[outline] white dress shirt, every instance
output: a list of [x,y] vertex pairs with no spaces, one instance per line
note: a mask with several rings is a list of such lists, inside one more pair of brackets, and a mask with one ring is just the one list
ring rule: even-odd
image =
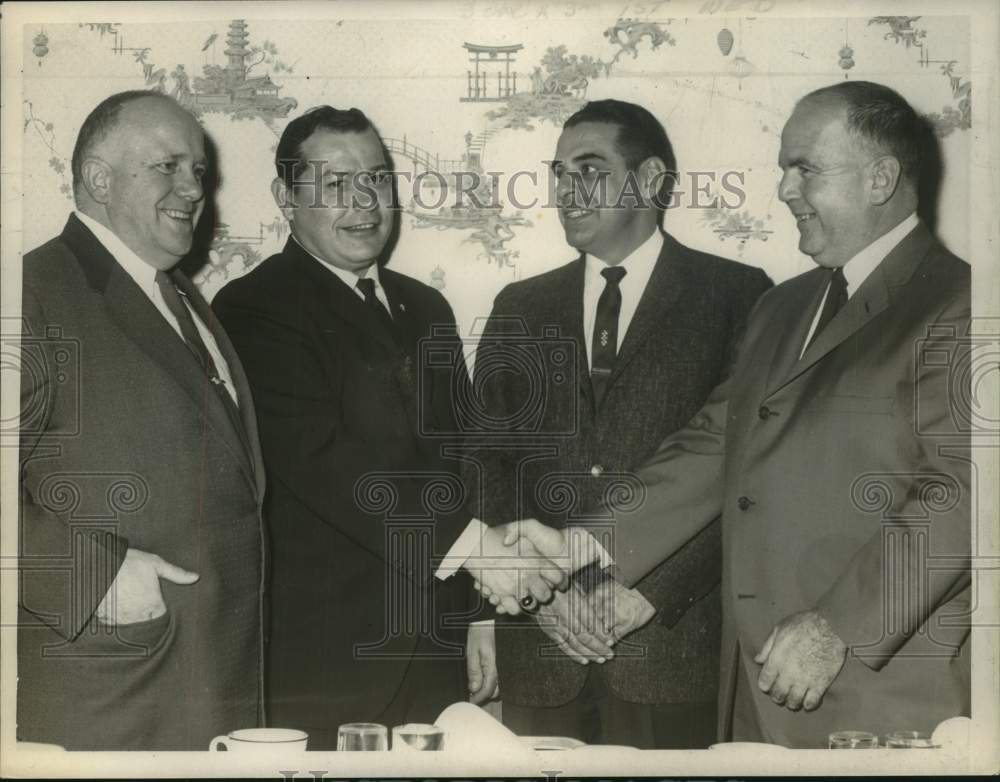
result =
[[[620,348],[663,247],[664,239],[659,230],[654,230],[648,239],[618,264],[627,271],[619,284],[621,295],[616,353]],[[609,265],[595,256],[586,255],[583,300],[583,326],[589,367],[592,362],[592,341],[598,302],[606,284],[606,280],[601,273]],[[449,550],[436,572],[438,579],[445,579],[454,574],[476,551],[482,535],[488,527],[479,520],[474,518]],[[598,543],[597,547],[602,567],[612,563],[611,557]]]
[[[890,230],[864,248],[845,263],[843,273],[846,281],[848,300],[885,258],[919,223],[915,211]],[[819,320],[829,289],[829,284],[819,304],[800,352],[800,360],[811,341]]]
[[324,261],[305,249],[293,236],[293,240],[308,254],[316,260],[319,264],[342,280],[360,299],[364,300],[364,295],[362,291],[357,285],[358,279],[367,278],[373,280],[375,293],[377,298],[391,315],[392,311],[386,293],[380,282],[378,263],[372,263],[363,274],[359,275],[352,271],[342,269]]
[[[182,340],[185,340],[179,323],[165,302],[156,280],[156,269],[141,259],[112,231],[94,219],[76,210],[75,215],[94,235],[119,265],[132,279]],[[182,292],[181,297],[191,314],[193,321],[215,364],[218,374],[231,398],[238,404],[238,400],[228,365],[223,357],[211,332],[191,306]]]

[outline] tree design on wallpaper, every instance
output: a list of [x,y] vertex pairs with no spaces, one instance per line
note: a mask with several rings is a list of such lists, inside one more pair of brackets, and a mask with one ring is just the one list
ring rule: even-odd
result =
[[897,45],[902,43],[906,49],[914,48],[919,50],[919,64],[925,68],[933,64],[940,65],[940,73],[948,78],[955,104],[948,106],[944,106],[941,112],[933,112],[925,115],[939,138],[945,137],[957,130],[967,130],[971,128],[971,83],[968,79],[956,76],[954,72],[958,63],[956,59],[941,60],[931,59],[928,45],[926,29],[913,27],[913,23],[921,19],[921,16],[876,16],[868,20],[868,26],[885,25],[890,29],[883,36],[885,40],[891,39]]

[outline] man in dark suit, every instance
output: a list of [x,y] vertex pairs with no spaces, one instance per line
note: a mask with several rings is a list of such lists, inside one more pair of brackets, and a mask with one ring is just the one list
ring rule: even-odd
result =
[[[388,155],[374,127],[362,112],[323,106],[288,123],[277,148],[273,195],[292,228],[285,249],[221,291],[213,304],[245,364],[256,402],[264,454],[270,477],[267,511],[271,558],[268,670],[268,714],[272,724],[296,726],[310,732],[310,748],[335,748],[338,724],[351,721],[433,722],[444,707],[462,698],[462,638],[456,635],[470,587],[463,579],[447,580],[442,556],[453,554],[460,565],[480,542],[498,544],[503,535],[485,529],[468,513],[456,461],[447,454],[459,435],[453,398],[468,381],[452,310],[438,291],[381,266],[393,225],[393,174]],[[542,581],[535,587],[520,585],[544,601],[551,594]],[[481,574],[488,581],[503,574],[496,569]]]
[[[829,732],[850,727],[882,734],[899,728],[931,731],[942,719],[969,713],[970,516],[975,488],[970,467],[968,376],[975,345],[970,335],[969,266],[937,243],[916,215],[922,152],[929,140],[927,127],[905,100],[890,88],[868,82],[844,82],[810,93],[798,103],[782,134],[779,195],[797,219],[801,249],[819,265],[764,295],[750,318],[731,378],[717,389],[687,427],[665,440],[639,475],[646,487],[645,504],[634,513],[619,512],[614,558],[627,583],[634,583],[723,513],[723,629],[719,736],[809,748],[826,746]],[[593,539],[576,529],[566,536],[530,521],[521,528],[552,555],[569,536],[585,548],[571,568],[598,555]]]
[[151,92],[127,92],[107,98],[85,119],[74,150],[72,166],[76,207],[61,235],[24,256],[20,460],[20,601],[18,639],[18,738],[90,750],[203,750],[217,733],[260,724],[262,697],[262,505],[264,478],[249,388],[233,349],[206,303],[176,265],[188,252],[204,202],[205,151],[203,131],[194,118],[170,98]]
[[[550,526],[561,527],[610,493],[628,487],[627,473],[649,457],[664,437],[683,426],[725,375],[749,311],[770,282],[762,271],[687,248],[659,229],[677,164],[663,125],[645,108],[613,99],[591,102],[567,120],[552,163],[559,213],[569,243],[583,253],[575,261],[542,275],[507,286],[497,298],[477,355],[477,376],[494,419],[513,419],[535,393],[544,397],[544,416],[529,437],[510,438],[514,430],[486,439],[477,454],[484,477],[483,517],[490,525],[532,515]],[[497,621],[496,644],[504,722],[518,734],[571,736],[593,743],[627,744],[644,748],[705,748],[714,738],[721,614],[719,596],[721,545],[716,523],[635,585],[639,594],[612,590],[615,620],[634,611],[648,620],[655,608],[659,619],[628,638],[615,658],[585,667],[560,654],[530,619]],[[545,388],[538,389],[524,373],[494,371],[513,338],[522,344],[534,339],[543,348]],[[575,376],[559,381],[560,352],[544,348],[546,332],[554,332],[577,357]],[[557,622],[575,613],[578,591],[539,609],[539,622]],[[479,660],[481,644],[490,644],[491,628],[470,629],[470,661]],[[492,689],[492,672],[472,667],[477,700]],[[586,654],[578,647],[573,657],[586,664]]]

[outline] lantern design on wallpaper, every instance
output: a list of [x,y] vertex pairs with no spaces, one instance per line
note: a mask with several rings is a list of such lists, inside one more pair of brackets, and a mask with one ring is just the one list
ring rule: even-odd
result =
[[734,37],[731,31],[727,28],[722,28],[717,35],[717,44],[723,56],[728,56],[733,47]]
[[849,42],[848,27],[848,19],[844,18],[844,45],[839,51],[839,67],[845,71],[844,78],[848,77],[846,71],[854,67],[855,63],[853,58],[854,51]]
[[742,90],[742,81],[746,78],[754,73],[756,69],[754,65],[744,56],[742,46],[742,19],[740,19],[738,31],[739,35],[737,53],[733,59],[729,66],[729,72],[738,79],[739,90]]
[[439,264],[430,272],[430,286],[438,290],[443,290],[446,286],[445,278],[446,274],[444,269],[442,269]]
[[[854,50],[848,45],[846,45],[839,50],[839,66],[846,71],[854,67],[855,63],[854,58],[853,60]],[[845,72],[845,79],[847,74]]]
[[42,58],[46,56],[49,52],[48,45],[49,40],[43,31],[34,37],[33,42],[33,54],[38,58],[38,65],[42,65]]

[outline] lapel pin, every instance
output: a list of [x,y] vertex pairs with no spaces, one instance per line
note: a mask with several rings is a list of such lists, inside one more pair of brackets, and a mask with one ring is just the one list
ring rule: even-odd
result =
[[406,310],[405,305],[401,303],[398,304],[398,309],[403,312],[407,311]]

